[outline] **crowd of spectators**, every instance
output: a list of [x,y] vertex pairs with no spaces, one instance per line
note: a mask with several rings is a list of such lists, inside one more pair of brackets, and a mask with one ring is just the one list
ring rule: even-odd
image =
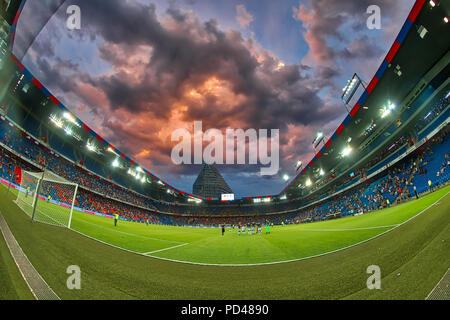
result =
[[[447,136],[448,128],[434,138],[416,154],[406,158],[388,170],[355,187],[329,198],[322,200],[308,206],[299,200],[256,205],[251,204],[222,206],[190,205],[172,204],[154,201],[148,197],[116,185],[73,163],[32,139],[18,129],[4,121],[0,123],[0,138],[3,143],[17,152],[24,158],[28,159],[35,164],[35,168],[44,166],[56,174],[80,185],[74,205],[88,211],[111,215],[118,212],[122,218],[142,222],[147,220],[154,224],[197,225],[242,224],[251,223],[300,223],[334,218],[366,212],[389,206],[406,194],[410,196],[409,190],[405,190],[414,174],[423,175],[427,172],[435,147],[443,144]],[[26,170],[34,169],[24,161],[0,147],[0,173],[5,180],[11,177],[14,167],[18,165]],[[68,204],[70,197],[69,186],[53,187],[49,186],[43,188],[44,197],[49,195],[55,200]],[[436,171],[437,178],[449,172],[450,159],[447,151],[443,160],[439,159],[441,167]],[[353,183],[353,179],[348,179],[340,186],[338,191]],[[356,179],[359,180],[364,173],[358,170]]]

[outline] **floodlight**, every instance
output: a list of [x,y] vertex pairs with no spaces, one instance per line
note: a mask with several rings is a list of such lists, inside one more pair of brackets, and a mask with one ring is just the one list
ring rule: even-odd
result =
[[67,135],[72,136],[72,131],[70,127],[66,127],[64,130]]
[[435,1],[431,0],[429,2],[429,5],[430,3],[431,7],[435,7],[436,5]]
[[447,23],[449,22],[449,18],[448,17],[444,17],[444,22]]
[[347,148],[346,146],[342,152],[342,156],[344,156],[344,157],[349,155],[352,151],[352,148],[349,146],[347,146]]
[[306,186],[311,186],[312,183],[310,179],[308,178],[306,182],[305,183]]
[[95,146],[88,141],[86,146],[89,151],[91,151],[95,152],[96,150]]
[[390,111],[392,110],[388,109],[385,108],[381,110],[381,118],[385,118],[387,116],[392,112]]
[[286,174],[284,174],[283,179],[283,180],[288,181],[289,180],[289,176]]
[[322,169],[321,168],[319,173],[322,177],[325,173],[323,169]]
[[112,162],[112,166],[115,167],[119,167],[119,163],[118,159],[116,159]]

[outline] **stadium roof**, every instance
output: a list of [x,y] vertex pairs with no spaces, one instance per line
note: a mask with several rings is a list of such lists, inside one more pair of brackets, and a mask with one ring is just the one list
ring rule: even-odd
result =
[[[282,192],[305,185],[307,181],[311,179],[311,185],[322,179],[318,174],[321,169],[328,174],[334,168],[350,169],[357,159],[362,157],[367,147],[375,141],[381,144],[387,143],[388,139],[376,140],[390,125],[398,119],[403,112],[413,104],[418,95],[425,89],[431,79],[426,74],[431,71],[430,77],[435,74],[432,69],[437,63],[442,62],[437,71],[447,68],[448,75],[449,25],[444,20],[450,11],[450,2],[443,2],[437,7],[425,5],[426,0],[417,0],[395,41],[378,70],[357,102],[342,123],[314,157]],[[423,25],[428,31],[423,39],[419,33]],[[378,129],[366,134],[367,130],[375,123]],[[346,155],[342,154],[346,147],[352,148],[351,154]],[[389,110],[384,114],[383,110]],[[350,149],[345,150],[349,153]]]
[[[327,174],[333,169],[343,172],[351,167],[357,161],[353,161],[388,128],[395,120],[394,116],[396,112],[402,111],[413,103],[417,95],[412,94],[412,99],[402,103],[428,71],[448,52],[448,24],[442,20],[450,12],[450,5],[447,1],[434,8],[427,5],[425,0],[417,0],[395,41],[375,75],[368,85],[364,92],[342,123],[327,141],[324,146],[295,178],[278,196],[284,195],[286,191],[297,190],[299,185],[305,185],[308,179],[313,183],[322,179],[317,176],[321,169]],[[107,163],[117,161],[126,169],[132,170],[131,174],[139,177],[146,176],[151,181],[155,181],[161,187],[182,196],[197,198],[201,198],[177,189],[171,186],[144,168],[108,142],[74,115],[34,77],[15,55],[11,53],[11,58],[25,76],[60,110],[53,120],[62,121],[71,121],[79,127],[78,133],[82,138],[82,143],[94,151],[99,151]],[[380,112],[381,108],[388,108],[391,104],[397,106],[390,116],[381,119]],[[348,158],[342,156],[342,152],[346,146],[351,146],[354,150]],[[12,27],[11,43],[13,43],[16,25],[21,9],[19,9]],[[428,31],[426,36],[422,39],[418,31],[422,24]],[[378,128],[368,135],[363,133],[375,122]],[[244,199],[262,198],[260,197],[248,197]],[[398,67],[402,70],[399,77]],[[423,50],[423,48],[432,48],[432,50]],[[418,90],[424,90],[424,86]]]

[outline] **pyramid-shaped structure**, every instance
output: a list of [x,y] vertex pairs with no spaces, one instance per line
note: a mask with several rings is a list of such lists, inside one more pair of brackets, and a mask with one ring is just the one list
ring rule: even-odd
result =
[[205,164],[202,169],[193,185],[193,194],[194,194],[203,198],[216,198],[220,199],[222,194],[228,194],[233,192],[221,175],[217,168],[207,164]]

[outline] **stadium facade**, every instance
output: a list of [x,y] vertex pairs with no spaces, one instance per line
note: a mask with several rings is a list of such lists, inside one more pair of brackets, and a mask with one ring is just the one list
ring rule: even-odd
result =
[[[425,1],[417,0],[394,43],[383,60],[378,70],[343,122],[325,143],[323,147],[286,188],[277,195],[242,198],[229,203],[221,203],[217,193],[197,195],[178,190],[135,162],[109,143],[80,120],[36,79],[13,53],[2,47],[0,70],[0,113],[1,181],[7,184],[14,181],[15,168],[19,167],[29,171],[49,170],[65,179],[79,184],[80,190],[75,203],[79,210],[109,214],[118,213],[127,219],[140,222],[150,219],[152,223],[182,225],[217,225],[225,223],[257,222],[296,223],[321,220],[357,214],[381,208],[396,201],[405,201],[417,192],[427,192],[429,179],[434,185],[447,183],[449,178],[448,139],[450,75],[449,25],[442,20],[450,10],[450,3],[446,2],[431,10]],[[4,19],[11,29],[5,41],[12,43],[16,25],[20,18],[12,21]],[[58,200],[58,194],[53,193],[52,197]],[[193,205],[192,199],[200,200]],[[420,30],[427,29],[426,35]]]

